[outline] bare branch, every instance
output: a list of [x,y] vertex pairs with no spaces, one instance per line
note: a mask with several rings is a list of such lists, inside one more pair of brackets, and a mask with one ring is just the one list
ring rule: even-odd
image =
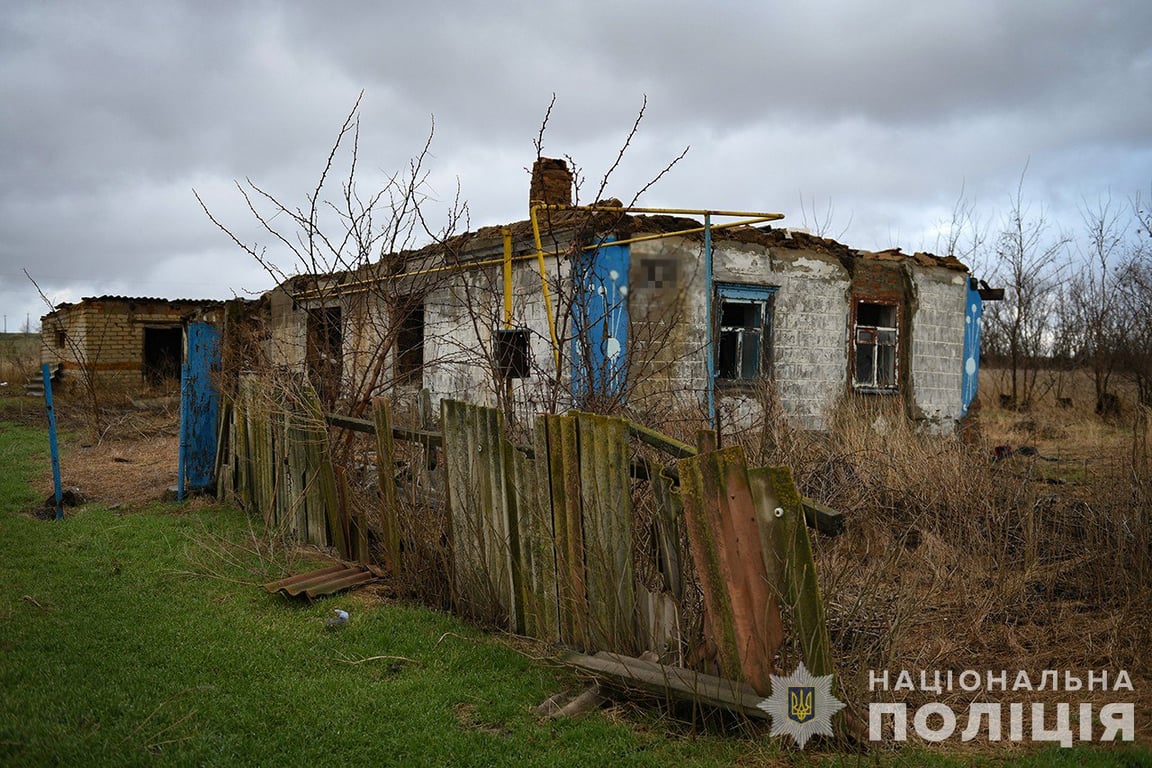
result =
[[541,157],[543,145],[543,139],[551,114],[553,108],[556,102],[556,93],[553,92],[548,106],[541,124],[536,139],[532,142],[536,151],[537,160]]
[[640,197],[663,178],[666,174],[670,172],[675,165],[686,156],[690,148],[690,145],[686,145],[683,151],[671,161],[652,179],[647,183],[634,195],[629,204],[628,207],[634,206]]
[[594,203],[602,198],[610,177],[618,167],[637,133],[641,122],[645,114],[647,103],[647,98],[645,94],[642,103],[635,120],[624,142],[620,148],[613,163],[602,178]]

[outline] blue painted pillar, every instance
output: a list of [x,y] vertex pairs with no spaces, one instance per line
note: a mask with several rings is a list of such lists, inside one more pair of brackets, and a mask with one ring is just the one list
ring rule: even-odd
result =
[[969,280],[966,297],[961,402],[961,415],[966,416],[972,402],[978,394],[978,379],[980,355],[981,321],[983,309],[983,301],[979,293],[972,285],[972,280]]
[[577,294],[573,315],[575,330],[572,346],[572,395],[578,401],[592,394],[619,395],[625,391],[627,374],[628,298],[628,279],[630,264],[630,248],[626,245],[612,245],[613,238],[606,238],[600,247],[581,255],[576,278],[583,280],[583,284],[576,286]]

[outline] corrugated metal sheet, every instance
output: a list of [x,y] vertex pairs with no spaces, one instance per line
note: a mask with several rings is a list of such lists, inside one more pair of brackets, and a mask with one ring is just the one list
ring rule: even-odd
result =
[[305,596],[310,599],[336,593],[375,581],[379,578],[369,567],[361,565],[346,565],[340,564],[276,581],[264,585],[265,590],[270,593],[281,593],[291,597]]
[[737,446],[704,453],[679,462],[682,499],[690,546],[723,676],[746,681],[764,696],[770,692],[774,657],[784,638],[778,600],[763,561],[756,509],[743,450]]
[[637,618],[632,551],[632,519],[631,480],[629,470],[630,456],[626,427],[621,419],[579,412],[575,417],[578,429],[580,490],[590,641],[593,649],[631,653],[638,653]]

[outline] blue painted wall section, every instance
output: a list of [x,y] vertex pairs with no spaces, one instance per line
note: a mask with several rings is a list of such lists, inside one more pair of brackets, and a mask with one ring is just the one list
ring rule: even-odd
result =
[[578,401],[590,395],[620,395],[626,386],[626,361],[628,322],[628,282],[630,251],[627,245],[611,245],[607,239],[599,249],[583,252],[578,264],[576,277],[580,285],[573,313],[575,334],[571,347],[573,396]]
[[187,329],[187,353],[183,369],[180,436],[180,473],[183,483],[180,490],[201,491],[211,489],[214,483],[215,458],[217,447],[217,423],[219,400],[216,378],[220,368],[220,333],[216,327],[207,323],[191,323]]
[[977,290],[973,288],[970,280],[967,295],[965,314],[965,330],[963,352],[962,395],[961,415],[967,415],[970,405],[977,395],[980,354],[981,319],[983,311],[983,301]]

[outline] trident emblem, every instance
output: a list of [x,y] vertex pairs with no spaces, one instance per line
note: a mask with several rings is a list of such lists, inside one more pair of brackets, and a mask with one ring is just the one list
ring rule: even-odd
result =
[[808,686],[789,686],[788,691],[788,718],[802,724],[814,718],[814,687]]

